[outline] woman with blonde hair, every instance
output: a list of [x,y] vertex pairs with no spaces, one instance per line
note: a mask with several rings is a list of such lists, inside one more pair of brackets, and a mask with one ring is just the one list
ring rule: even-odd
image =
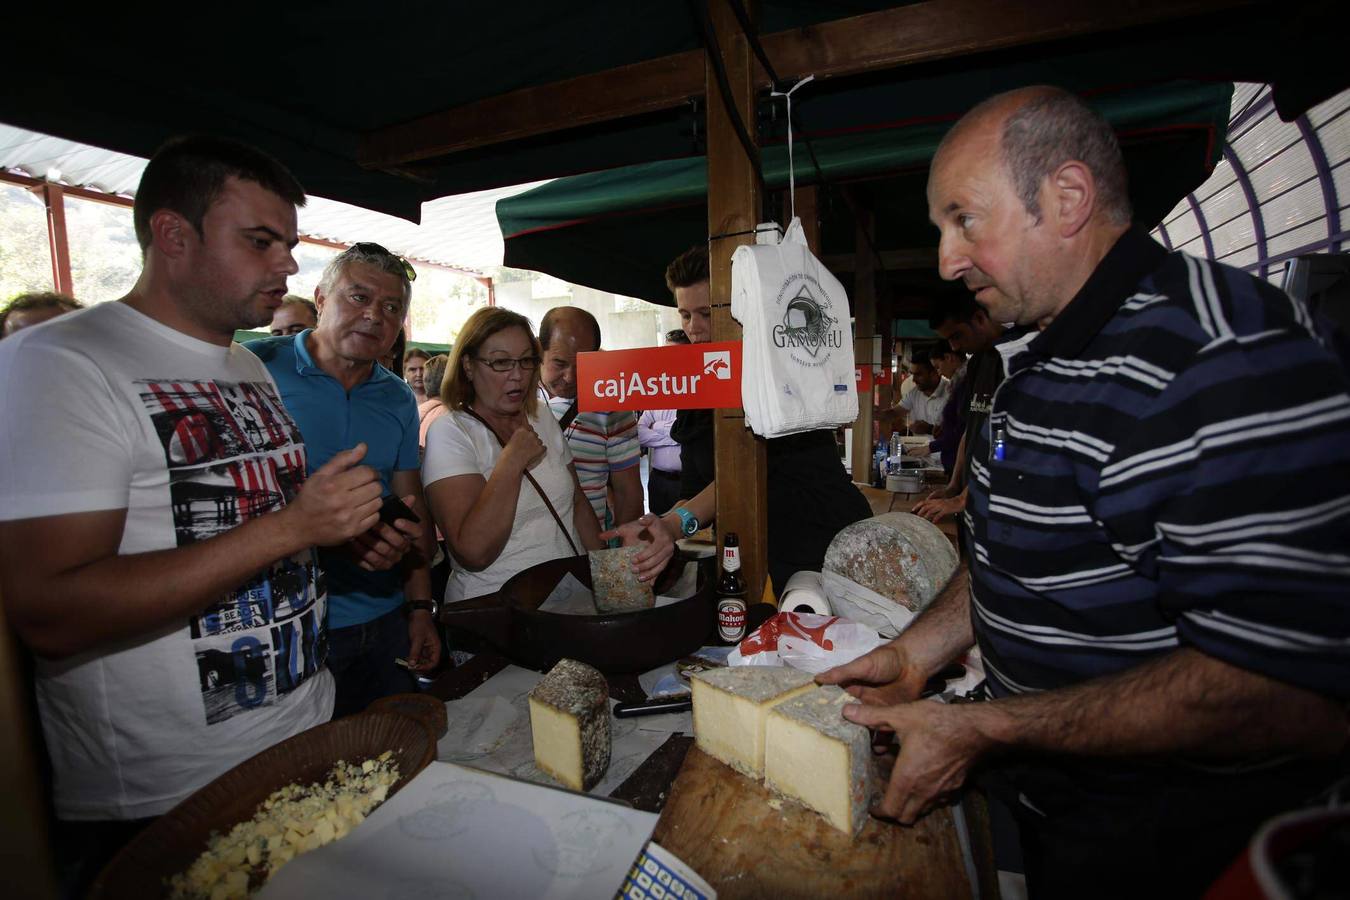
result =
[[620,536],[626,544],[652,542],[634,563],[639,576],[648,582],[658,575],[674,552],[665,529],[646,530],[656,519],[647,516],[603,534],[577,479],[568,445],[551,413],[537,402],[541,348],[526,317],[498,307],[484,307],[470,316],[457,338],[440,391],[447,412],[429,428],[422,476],[428,503],[451,551],[455,566],[446,589],[446,603],[494,593],[511,576],[536,564],[601,548],[608,537]]

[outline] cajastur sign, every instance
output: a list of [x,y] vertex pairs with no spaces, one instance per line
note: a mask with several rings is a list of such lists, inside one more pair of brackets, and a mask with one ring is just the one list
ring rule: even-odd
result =
[[580,353],[577,358],[578,409],[585,412],[626,410],[736,408],[741,407],[741,343],[736,341],[629,350]]

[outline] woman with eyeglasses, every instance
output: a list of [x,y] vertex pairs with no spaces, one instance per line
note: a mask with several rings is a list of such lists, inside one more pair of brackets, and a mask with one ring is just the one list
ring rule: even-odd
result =
[[470,316],[457,338],[440,392],[447,412],[429,428],[422,474],[428,504],[447,541],[455,565],[446,588],[445,603],[492,594],[511,576],[538,563],[602,548],[607,537],[618,536],[627,544],[648,540],[652,544],[636,558],[638,575],[649,582],[661,572],[674,551],[665,529],[646,530],[655,518],[647,516],[603,534],[578,482],[567,445],[553,415],[537,401],[541,349],[525,316],[497,307],[485,307]]

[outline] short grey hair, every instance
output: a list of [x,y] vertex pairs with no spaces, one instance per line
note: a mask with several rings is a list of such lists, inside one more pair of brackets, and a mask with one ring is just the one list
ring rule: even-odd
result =
[[319,288],[326,298],[330,296],[338,280],[350,265],[357,263],[366,264],[397,277],[403,286],[405,313],[410,306],[412,287],[404,268],[404,264],[398,257],[385,253],[369,251],[359,246],[350,247],[335,257],[325,266],[319,284]]
[[982,101],[963,116],[941,141],[937,155],[971,125],[989,115],[995,115],[1018,95],[1028,95],[1003,122],[1000,140],[1000,151],[1017,194],[1029,214],[1040,220],[1039,192],[1042,182],[1061,165],[1072,160],[1083,162],[1092,173],[1097,191],[1098,206],[1114,225],[1129,225],[1133,214],[1128,193],[1127,175],[1118,141],[1110,124],[1076,95],[1057,87],[1043,85],[999,94]]
[[1001,138],[1002,154],[1018,194],[1028,212],[1039,219],[1041,212],[1038,201],[1040,187],[1044,179],[1065,162],[1075,160],[1084,163],[1093,174],[1101,209],[1114,225],[1128,225],[1132,218],[1125,166],[1117,138],[1110,124],[1075,94],[1056,88],[1046,88],[1014,111],[1004,122]]

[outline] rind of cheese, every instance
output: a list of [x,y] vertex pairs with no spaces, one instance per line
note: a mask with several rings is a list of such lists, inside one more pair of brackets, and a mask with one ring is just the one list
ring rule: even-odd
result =
[[600,614],[633,612],[653,607],[655,600],[650,583],[640,581],[632,568],[633,560],[644,548],[638,544],[626,547],[591,551],[588,555],[595,606]]
[[700,749],[749,777],[760,779],[763,773],[765,740],[765,714],[772,706],[814,687],[813,675],[788,667],[739,666],[707,670],[691,675],[694,727],[696,742]]
[[775,706],[767,715],[765,730],[765,783],[767,787],[822,814],[832,826],[847,833],[857,833],[867,821],[869,807],[878,785],[873,763],[868,729],[841,718],[842,706],[857,701],[839,687],[830,685],[801,694]]
[[573,790],[588,790],[600,781],[608,767],[611,754],[611,729],[608,685],[603,675],[594,668],[574,660],[563,659],[537,684],[528,697],[535,762],[539,769]]
[[873,591],[916,613],[927,607],[950,578],[959,563],[955,549],[939,528],[921,517],[909,513],[894,512],[856,522],[842,529],[833,539],[825,554],[824,568]]

